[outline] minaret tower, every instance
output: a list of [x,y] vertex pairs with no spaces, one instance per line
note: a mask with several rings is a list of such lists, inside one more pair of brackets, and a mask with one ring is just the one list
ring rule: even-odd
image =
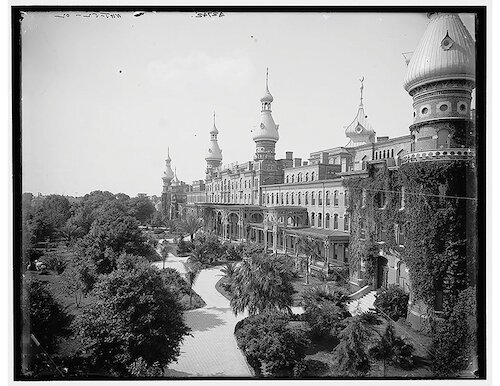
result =
[[205,158],[207,165],[206,173],[209,174],[221,165],[222,157],[222,152],[219,146],[217,141],[218,131],[216,127],[216,115],[214,111],[213,118],[213,127],[210,133],[210,140],[207,154]]
[[174,177],[174,173],[171,167],[171,159],[169,153],[169,148],[167,148],[167,158],[165,161],[166,167],[162,177],[163,183],[163,188],[162,192],[161,201],[162,212],[164,216],[170,218],[170,210],[172,193],[171,190],[171,184]]
[[169,148],[167,148],[167,158],[165,161],[166,167],[162,177],[163,183],[163,193],[168,192],[171,182],[174,177],[174,172],[172,171],[171,164],[171,159],[169,153]]
[[352,147],[375,142],[375,132],[368,121],[364,109],[363,103],[364,77],[360,79],[361,86],[360,87],[360,102],[357,114],[355,118],[346,128],[345,133],[346,137],[350,140],[347,146]]
[[[430,310],[441,312],[446,316],[456,301],[457,294],[469,285],[474,285],[476,276],[477,244],[476,212],[477,178],[475,170],[475,130],[471,112],[472,91],[475,87],[475,42],[457,14],[445,13],[430,13],[428,26],[408,64],[403,86],[413,99],[413,122],[409,128],[412,138],[410,151],[402,156],[402,164],[399,170],[405,191],[420,193],[407,198],[405,209],[405,247],[403,259],[409,268],[411,285],[408,320],[415,328],[419,328],[423,315],[428,315]],[[445,274],[438,274],[428,268],[434,265],[436,256],[445,256],[447,269]],[[437,222],[438,226],[422,227],[421,218],[443,215],[447,213],[441,222]],[[421,196],[443,197],[437,200],[428,199],[428,206],[421,205]],[[422,285],[422,277],[430,276],[427,286]],[[421,243],[425,237],[425,246]]]
[[275,160],[275,147],[276,143],[279,139],[278,131],[279,127],[274,121],[271,112],[271,104],[274,100],[269,90],[268,83],[268,69],[266,72],[266,86],[265,95],[260,100],[262,105],[261,112],[261,121],[258,127],[254,129],[253,139],[256,145],[256,152],[254,158],[256,160]]

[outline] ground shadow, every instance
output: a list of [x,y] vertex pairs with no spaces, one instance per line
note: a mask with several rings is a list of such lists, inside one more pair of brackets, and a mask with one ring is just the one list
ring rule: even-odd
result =
[[164,372],[164,376],[167,377],[173,378],[178,377],[182,378],[187,377],[194,377],[195,375],[188,373],[171,369],[166,369]]
[[189,311],[189,312],[185,314],[186,324],[190,327],[192,331],[206,331],[221,325],[224,323],[224,320],[209,312],[206,312],[206,308]]

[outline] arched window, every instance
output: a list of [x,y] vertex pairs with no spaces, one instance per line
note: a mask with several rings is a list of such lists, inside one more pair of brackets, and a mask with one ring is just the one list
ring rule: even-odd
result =
[[393,159],[394,155],[394,149],[391,149],[391,156]]
[[311,226],[315,226],[315,213],[313,213],[315,212],[311,213]]
[[303,181],[302,180],[302,173],[298,173],[297,180],[299,182]]
[[327,192],[326,190],[325,195],[326,206],[330,206],[330,195],[328,190]]
[[291,183],[294,183],[295,181],[295,176],[293,173],[291,176]]
[[349,231],[349,215],[350,214],[346,213],[344,215],[344,231]]
[[298,191],[297,196],[298,205],[301,205],[301,192],[299,192]]
[[313,172],[315,171],[311,172],[311,181],[314,181],[315,177],[315,172]]
[[315,192],[311,192],[311,205],[315,205]]
[[269,193],[266,194],[266,199],[268,205],[270,202],[270,200]]
[[307,191],[305,193],[305,205],[308,205],[309,203],[309,195]]
[[325,218],[325,228],[329,229],[330,227],[330,214],[328,213],[326,213]]
[[305,181],[307,182],[309,178],[309,173],[306,173],[305,176]]
[[338,199],[338,192],[336,189],[334,192],[334,205],[336,208],[339,204]]
[[287,191],[286,196],[286,205],[290,204],[289,203],[289,195]]
[[291,196],[291,205],[294,205],[294,195],[295,195],[292,191]]
[[318,227],[321,228],[322,226],[322,213],[318,213]]
[[363,219],[360,219],[359,221],[359,225],[360,239],[365,239],[365,225]]
[[376,160],[378,159],[378,155],[376,151],[374,154],[375,161]]
[[322,205],[322,193],[320,190],[318,193],[318,205],[322,206],[320,205]]
[[338,214],[334,214],[333,219],[333,229],[338,229]]
[[286,178],[286,182],[288,185],[289,181],[289,177],[287,174]]
[[282,196],[279,198],[281,198],[280,202],[281,200],[281,205],[285,204],[284,203],[284,196],[282,192],[280,196]]
[[349,206],[348,195],[348,190],[345,190],[344,195],[344,206],[347,207]]

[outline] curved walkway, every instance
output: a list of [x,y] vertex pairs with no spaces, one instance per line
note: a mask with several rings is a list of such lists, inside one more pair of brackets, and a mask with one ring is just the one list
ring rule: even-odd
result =
[[247,316],[246,314],[235,317],[230,307],[229,301],[215,289],[215,285],[222,275],[220,267],[202,270],[193,287],[206,303],[205,307],[184,313],[186,324],[192,329],[191,336],[186,337],[181,347],[181,353],[176,363],[171,364],[164,375],[172,377],[215,376],[251,377],[252,375],[243,355],[238,348],[234,335],[234,327],[237,322]]

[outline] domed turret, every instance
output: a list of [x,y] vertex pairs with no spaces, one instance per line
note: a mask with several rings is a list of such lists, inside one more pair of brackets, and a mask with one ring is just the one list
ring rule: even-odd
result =
[[375,134],[376,134],[371,125],[368,121],[364,110],[363,101],[364,77],[359,81],[361,82],[360,91],[360,102],[357,114],[354,120],[347,126],[345,130],[345,134],[349,139],[348,147],[352,147],[369,143],[373,143],[375,140]]
[[213,128],[210,132],[210,140],[208,150],[205,159],[207,162],[207,172],[221,165],[222,158],[222,152],[218,144],[217,139],[218,131],[216,127],[215,118],[215,111],[214,114]]
[[275,155],[275,145],[279,138],[279,134],[278,132],[279,126],[275,123],[271,113],[271,103],[274,99],[269,90],[268,83],[268,72],[266,72],[266,90],[264,95],[260,100],[262,104],[261,113],[261,121],[259,125],[252,130],[253,134],[253,139],[256,144],[256,152],[255,159],[274,159]]
[[169,186],[171,182],[174,177],[174,173],[171,167],[171,159],[169,155],[169,148],[167,148],[167,158],[165,161],[166,167],[162,177],[163,183],[163,191],[167,191]]
[[[429,15],[431,20],[413,55],[409,61],[403,86],[413,98],[413,124],[409,127],[412,135],[412,152],[421,152],[447,148],[459,149],[471,146],[473,142],[471,111],[472,91],[475,86],[475,43],[468,31],[457,14],[441,13],[434,13]],[[439,157],[448,156],[448,151],[444,152],[439,151]],[[449,151],[456,155],[458,151]]]
[[475,81],[475,45],[473,39],[457,14],[441,13],[434,13],[429,16],[431,20],[425,32],[412,56],[408,65],[404,81],[404,88],[409,92],[413,89],[426,83],[454,79]]

